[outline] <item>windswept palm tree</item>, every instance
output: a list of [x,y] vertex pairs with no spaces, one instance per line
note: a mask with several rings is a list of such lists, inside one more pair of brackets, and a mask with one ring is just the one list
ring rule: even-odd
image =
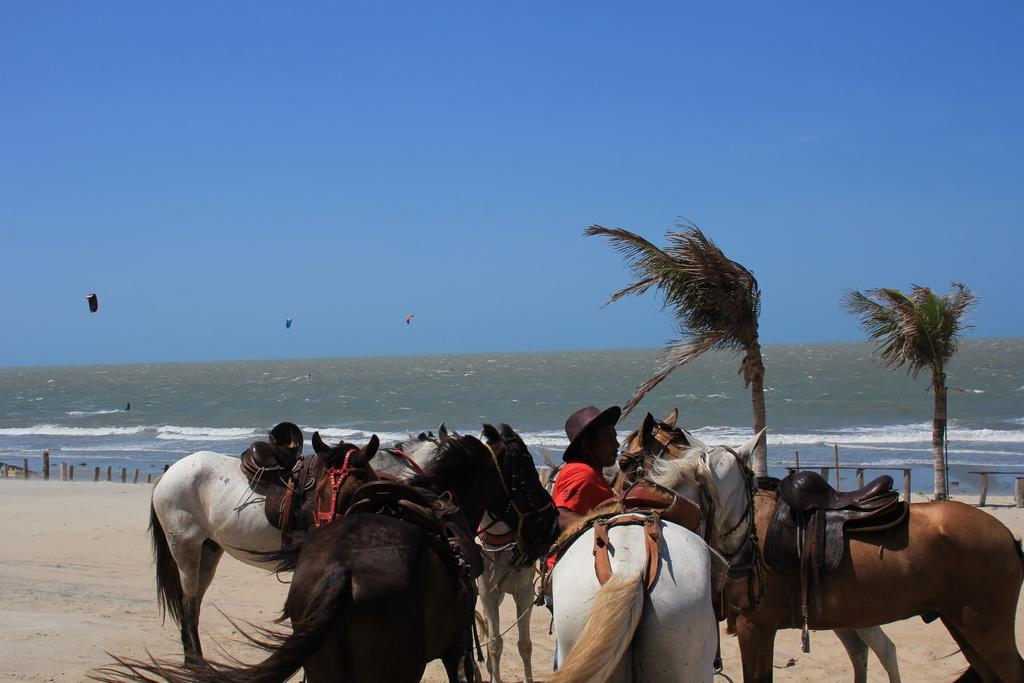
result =
[[[674,370],[712,349],[742,351],[744,355],[739,371],[746,387],[751,387],[753,403],[755,434],[765,426],[764,369],[758,338],[758,320],[760,309],[760,292],[756,279],[748,269],[726,257],[723,252],[694,225],[685,224],[667,232],[668,247],[661,249],[633,232],[593,225],[583,233],[587,236],[605,236],[624,257],[636,281],[610,296],[605,306],[628,295],[641,295],[653,287],[663,294],[665,308],[671,308],[680,338],[669,342],[660,360],[657,373],[638,387],[623,409],[624,416]],[[755,452],[755,472],[760,476],[767,474],[766,444],[762,441]]]
[[883,366],[894,369],[906,366],[908,374],[915,377],[926,368],[931,371],[931,387],[934,393],[934,411],[932,429],[932,441],[935,475],[935,499],[940,500],[948,498],[948,477],[944,449],[947,415],[947,393],[945,367],[956,351],[960,334],[970,327],[964,323],[965,314],[977,304],[978,299],[963,283],[953,283],[951,293],[944,296],[936,295],[931,289],[914,285],[909,295],[894,289],[874,289],[866,292],[850,291],[844,295],[842,303],[846,310],[860,317],[861,326],[871,340],[877,343],[876,352]]

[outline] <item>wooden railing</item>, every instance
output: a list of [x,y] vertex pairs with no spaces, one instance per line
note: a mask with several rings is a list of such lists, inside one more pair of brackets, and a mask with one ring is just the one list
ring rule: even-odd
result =
[[1015,500],[1017,507],[1024,507],[1024,471],[969,471],[968,474],[976,474],[981,476],[980,494],[978,506],[983,506],[986,504],[988,489],[988,477],[991,475],[1016,475],[1015,496]]

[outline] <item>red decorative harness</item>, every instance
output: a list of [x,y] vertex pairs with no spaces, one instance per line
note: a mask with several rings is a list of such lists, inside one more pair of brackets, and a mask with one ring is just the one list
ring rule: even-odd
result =
[[319,528],[331,523],[339,518],[343,518],[344,514],[336,511],[338,493],[345,481],[352,473],[372,471],[366,468],[350,466],[351,455],[359,449],[351,448],[346,454],[340,467],[326,467],[325,472],[332,490],[329,510],[325,512],[321,511],[319,492],[316,496],[314,518],[315,527]]

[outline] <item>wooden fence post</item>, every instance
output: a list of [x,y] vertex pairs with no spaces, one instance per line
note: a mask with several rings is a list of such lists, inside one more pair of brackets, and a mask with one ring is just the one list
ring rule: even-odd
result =
[[74,480],[75,465],[71,465],[69,469],[69,480],[72,481]]
[[1015,485],[1015,501],[1018,508],[1024,507],[1024,477],[1017,477]]
[[800,468],[800,464],[799,453],[798,451],[794,451],[795,461],[795,467],[797,473],[798,471],[799,474]]
[[903,471],[903,478],[904,500],[906,502],[911,502],[911,469],[906,467]]
[[28,464],[28,458],[23,458],[23,473],[26,480],[30,478],[30,472]]
[[864,468],[856,468],[856,480],[855,484],[857,489],[860,489],[864,487]]
[[137,467],[135,470],[134,479],[134,484],[138,484],[139,482],[140,471]]
[[120,479],[121,483],[126,483],[127,475],[127,468],[125,467],[121,467]]
[[99,466],[95,466],[94,471],[94,482],[98,482],[99,481],[100,473],[100,468]]
[[834,444],[835,460],[835,488],[837,491],[840,490],[840,478],[839,461],[839,457],[838,444]]
[[44,450],[42,457],[43,462],[42,466],[43,478],[45,480],[49,480],[50,474],[50,467],[49,452]]
[[148,473],[147,476],[146,483],[149,484],[152,482],[152,473]]
[[988,487],[988,473],[981,473],[981,486],[980,493],[979,506],[984,506],[986,503]]
[[107,469],[107,480],[108,482],[112,481],[112,466],[108,466]]
[[68,466],[67,462],[60,462],[60,479],[62,482],[67,481],[68,471]]

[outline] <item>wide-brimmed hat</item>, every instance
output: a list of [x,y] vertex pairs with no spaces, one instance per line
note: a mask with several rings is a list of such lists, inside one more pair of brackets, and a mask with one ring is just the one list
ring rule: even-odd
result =
[[570,442],[563,455],[563,461],[567,461],[579,455],[580,448],[587,437],[602,426],[616,424],[621,415],[621,408],[617,406],[612,406],[602,411],[595,406],[591,405],[574,412],[565,422],[565,430]]

